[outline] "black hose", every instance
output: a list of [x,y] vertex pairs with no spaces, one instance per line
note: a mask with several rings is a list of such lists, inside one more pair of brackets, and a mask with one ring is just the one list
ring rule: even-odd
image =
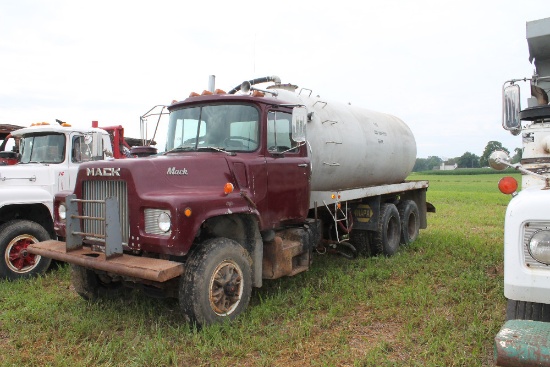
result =
[[[276,79],[277,78],[272,76],[268,76],[266,77],[257,78],[247,81],[251,84],[249,85],[253,85],[261,83],[275,81]],[[241,87],[242,83],[240,84],[228,92],[228,94],[234,94],[241,89]]]

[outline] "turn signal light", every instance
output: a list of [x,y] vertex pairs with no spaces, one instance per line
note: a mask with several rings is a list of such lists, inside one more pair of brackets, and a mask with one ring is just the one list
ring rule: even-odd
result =
[[186,217],[190,217],[192,213],[192,212],[191,208],[188,207],[184,209],[184,214]]
[[513,194],[517,190],[518,186],[518,184],[517,180],[512,177],[508,176],[506,176],[499,180],[498,185],[499,190],[503,193],[509,195],[509,194]]
[[234,187],[233,184],[232,184],[228,182],[224,186],[224,193],[227,195],[233,192],[234,191]]

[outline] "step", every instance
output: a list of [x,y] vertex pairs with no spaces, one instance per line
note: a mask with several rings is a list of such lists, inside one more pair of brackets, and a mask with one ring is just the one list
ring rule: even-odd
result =
[[550,323],[544,322],[525,320],[509,320],[503,326],[495,338],[494,350],[495,362],[497,366],[506,367],[526,367],[537,366],[541,367],[550,366]]

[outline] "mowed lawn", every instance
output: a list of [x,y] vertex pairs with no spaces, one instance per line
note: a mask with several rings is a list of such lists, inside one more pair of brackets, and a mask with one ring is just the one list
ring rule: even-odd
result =
[[0,281],[0,366],[368,366],[493,366],[493,338],[504,321],[505,303],[503,292],[503,219],[510,197],[500,193],[496,186],[502,174],[461,175],[429,175],[413,174],[410,179],[429,179],[428,200],[438,209],[436,214],[429,213],[427,230],[422,230],[417,241],[393,257],[361,257],[352,261],[332,255],[315,255],[312,269],[295,277],[264,282],[263,288],[254,291],[249,308],[236,322],[197,330],[185,323],[175,300],[150,298],[137,291],[125,292],[122,296],[91,302],[84,301],[71,289],[69,268],[61,265],[38,279],[13,282]]

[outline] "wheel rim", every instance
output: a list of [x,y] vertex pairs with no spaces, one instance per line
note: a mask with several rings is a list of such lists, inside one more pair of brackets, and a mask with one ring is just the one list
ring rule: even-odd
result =
[[31,244],[39,242],[34,236],[28,235],[20,235],[11,240],[6,249],[5,256],[5,260],[7,265],[10,270],[16,273],[26,273],[31,271],[40,263],[41,256],[32,254],[28,252],[27,247]]
[[209,297],[211,308],[217,315],[226,316],[235,311],[240,302],[243,291],[243,286],[242,282],[243,276],[242,271],[238,265],[232,260],[225,260],[217,266],[211,277],[209,293]]

